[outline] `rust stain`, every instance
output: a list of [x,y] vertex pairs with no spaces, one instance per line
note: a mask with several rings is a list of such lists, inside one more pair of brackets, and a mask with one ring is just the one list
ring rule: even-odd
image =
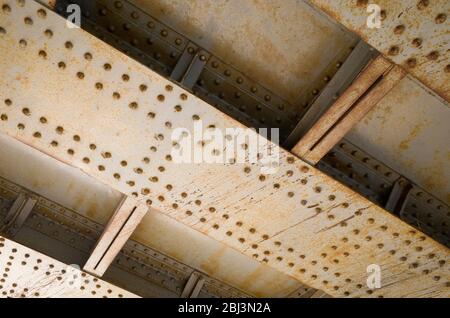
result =
[[[176,1],[172,0],[154,1],[133,0],[134,3],[176,29],[181,31],[189,38],[198,40],[199,44],[228,63],[236,67],[255,81],[259,82],[292,103],[296,101],[302,88],[310,85],[309,78],[320,76],[338,55],[344,55],[353,40],[332,23],[323,19],[305,3],[291,0],[287,1],[268,1],[254,0],[242,2],[238,1],[213,0],[197,1]],[[324,46],[331,49],[325,51]]]
[[[426,173],[423,184],[426,189],[437,189],[437,190],[446,188],[448,181],[447,176],[445,172],[448,164],[443,162],[440,160],[441,156],[439,150],[436,150],[433,157],[433,164],[426,169]],[[447,159],[450,159],[450,152],[447,152]],[[447,204],[450,203],[450,199],[447,194]]]
[[220,272],[221,263],[221,259],[226,252],[227,248],[226,246],[222,246],[221,248],[208,257],[208,258],[204,263],[200,264],[200,268],[203,270],[207,273],[213,275],[216,273]]
[[408,137],[400,142],[399,147],[400,150],[405,150],[409,149],[410,145],[410,144],[418,135],[422,130],[424,126],[425,125],[421,123],[415,125],[412,130],[408,135]]
[[[408,30],[417,34],[427,34],[427,43],[435,43],[432,49],[440,49],[444,54],[446,46],[446,40],[447,31],[440,31],[439,28],[429,30],[425,30],[423,26],[430,26],[429,21],[435,18],[432,13],[436,7],[444,11],[447,7],[445,0],[432,2],[433,6],[427,10],[416,10],[415,5],[411,6],[408,1],[378,1],[378,5],[387,13],[387,18],[382,24],[382,30],[374,32],[366,26],[366,5],[357,5],[355,1],[335,1],[311,0],[312,3],[331,17],[349,29],[357,34],[365,41],[372,45],[391,61],[400,65],[403,62],[397,57],[406,54],[406,58],[415,56],[407,51],[402,44],[400,46],[401,54],[394,56],[389,56],[389,48],[393,45],[397,45],[402,42],[395,34],[388,29],[391,25],[405,24]],[[405,67],[405,71],[407,71],[417,78],[424,84],[430,88],[444,99],[450,102],[450,86],[447,85],[448,79],[448,74],[445,70],[448,59],[442,58],[432,63],[428,61],[413,68]],[[427,49],[422,47],[418,48],[423,51]],[[438,71],[436,71],[436,64],[437,63]]]

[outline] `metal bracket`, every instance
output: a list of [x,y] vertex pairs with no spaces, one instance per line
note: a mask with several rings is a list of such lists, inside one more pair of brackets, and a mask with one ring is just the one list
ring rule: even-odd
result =
[[314,165],[330,151],[351,129],[356,124],[378,103],[380,99],[388,93],[406,74],[402,69],[394,65],[380,55],[365,68],[345,91],[308,131],[292,149],[292,152],[310,164]]
[[391,192],[387,202],[385,206],[385,209],[391,212],[396,215],[400,215],[404,208],[406,203],[406,199],[410,190],[412,189],[412,185],[404,178],[400,178],[400,179],[396,181]]
[[124,197],[124,198],[111,218],[96,245],[91,255],[85,265],[83,270],[101,277],[116,257],[146,213],[149,209],[144,205],[140,204],[135,200],[129,197]]
[[175,67],[170,77],[174,80],[178,82],[184,87],[190,90],[194,87],[211,55],[204,50],[203,50],[192,43],[189,43],[183,53]]
[[282,146],[286,149],[291,149],[306,133],[322,115],[350,85],[357,76],[367,65],[370,61],[378,55],[377,51],[363,41],[361,39],[352,52],[318,97],[316,98],[297,124]]
[[25,193],[20,193],[16,200],[14,202],[12,206],[4,220],[0,228],[0,232],[7,236],[11,238],[14,237],[21,228],[33,209],[36,203],[36,200],[29,197]]
[[200,274],[196,272],[193,272],[189,278],[181,295],[181,298],[197,298],[205,282],[205,281],[204,277]]

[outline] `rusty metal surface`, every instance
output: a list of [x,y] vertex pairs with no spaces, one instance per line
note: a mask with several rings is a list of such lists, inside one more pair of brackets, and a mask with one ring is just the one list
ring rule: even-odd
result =
[[2,275],[2,281],[0,287],[0,298],[10,297],[15,298],[23,297],[30,298],[45,298],[49,297],[58,298],[135,298],[137,296],[100,279],[94,277],[74,267],[62,263],[45,255],[9,240],[0,236],[0,272]]
[[[76,264],[80,266],[86,263],[96,241],[100,236],[104,225],[91,220],[75,211],[62,206],[36,193],[0,177],[0,223],[4,220],[15,199],[23,194],[38,201],[30,216],[22,227],[17,229],[17,234],[13,237],[16,242],[67,264]],[[129,240],[102,279],[143,297],[179,297],[188,278],[195,269],[134,240]],[[201,292],[202,297],[212,297],[239,298],[252,296],[223,282],[209,276],[202,271],[206,281]]]
[[[65,22],[50,11],[41,19],[36,13],[40,6],[30,1],[22,8],[11,3],[13,10],[8,15],[2,14],[0,22],[5,31],[0,40],[0,50],[3,56],[0,81],[3,119],[0,130],[16,139],[79,169],[124,193],[135,196],[174,219],[276,269],[335,296],[408,297],[449,297],[448,249],[444,247],[285,151],[280,150],[280,168],[275,174],[261,175],[259,163],[246,170],[243,164],[176,164],[168,157],[171,147],[169,126],[192,129],[194,118],[200,117],[206,126],[213,125],[217,128],[242,127],[238,123],[164,79],[78,29],[65,29]],[[383,287],[374,291],[366,286],[367,266],[374,263],[382,267]],[[66,32],[53,32],[51,39],[44,38],[45,29],[62,30]],[[139,91],[140,84],[146,84],[149,88],[145,93]],[[97,82],[102,82],[104,90],[96,91]],[[121,81],[125,72],[133,80]],[[145,157],[152,157],[149,163],[142,162]],[[87,51],[94,59],[85,59]],[[262,145],[260,151],[264,151],[269,145]]]
[[[234,250],[188,227],[161,213],[154,212],[145,217],[135,233],[132,239],[173,258],[180,262],[237,287],[253,295],[261,297],[282,297],[306,287],[294,279],[256,261],[248,258]],[[78,170],[66,165],[4,135],[0,135],[0,175],[68,208],[76,211],[82,215],[99,224],[105,225],[122,197],[121,193],[82,173]]]
[[[280,140],[284,140],[304,113],[311,107],[311,103],[333,77],[356,44],[356,37],[342,31],[333,21],[304,3],[267,1],[262,5],[257,2],[243,2],[250,7],[251,15],[242,16],[242,2],[236,1],[227,2],[209,1],[175,2],[171,3],[179,14],[167,16],[153,6],[164,7],[169,4],[165,1],[140,2],[138,7],[127,1],[85,0],[59,0],[53,9],[64,17],[68,3],[79,3],[83,15],[82,28],[160,74],[178,80],[171,72],[182,63],[183,58],[197,54],[203,57],[204,68],[198,67],[199,78],[188,87],[194,94],[245,125],[255,127],[280,127]],[[198,25],[196,34],[173,21],[178,19],[182,24],[194,21],[218,21],[212,34],[207,25]],[[301,78],[293,78],[290,83],[282,83],[276,87],[266,84],[275,75],[275,84],[285,80],[286,72],[302,73]],[[268,51],[261,42],[268,43],[284,54],[282,59],[266,53],[262,59],[259,53]],[[258,38],[252,35],[248,36],[241,24],[257,26]],[[209,7],[224,6],[227,10],[200,10],[202,3]],[[279,87],[291,90],[295,98],[288,99],[283,92],[278,92]],[[219,33],[222,41],[212,47],[210,42],[216,43],[211,34],[215,36]],[[267,18],[271,28],[259,27],[263,22],[260,17]],[[194,7],[189,9],[189,19],[184,15],[186,2]],[[317,58],[317,65],[306,62],[303,58]],[[333,37],[333,46],[324,38],[325,34]],[[311,36],[316,28],[327,31]],[[295,18],[302,18],[300,23],[293,18],[291,12],[295,12]],[[238,49],[231,51],[225,49],[234,45]],[[234,20],[226,19],[228,13]],[[308,37],[298,41],[306,33]],[[288,26],[285,19],[293,25]]]
[[[347,185],[373,202],[385,207],[388,211],[392,212],[406,222],[440,242],[448,247],[450,246],[450,206],[429,192],[432,188],[426,189],[417,185],[412,180],[408,181],[398,173],[355,145],[344,139],[325,157],[319,163],[317,167],[335,179]],[[404,190],[409,188],[408,184],[412,185],[404,200],[404,204],[398,205],[396,199],[403,200],[395,194],[402,195]],[[395,190],[397,183],[400,189]],[[383,144],[378,146],[382,148]]]
[[326,19],[317,11],[304,1],[290,0],[279,1],[275,0],[264,1],[254,0],[247,1],[233,0],[208,0],[192,1],[160,0],[156,1],[132,0],[131,2],[182,33],[208,50],[292,103],[297,102],[304,90],[312,90],[316,87],[310,87],[311,79],[323,77],[323,71],[338,57],[356,43],[355,38],[336,25],[333,21]]
[[450,145],[447,138],[450,134],[450,109],[446,103],[432,95],[412,78],[406,77],[346,136],[350,141],[390,167],[422,187],[432,194],[449,204],[450,200]]
[[[449,42],[449,22],[448,15],[450,11],[450,2],[446,0],[405,0],[401,1],[379,0],[371,2],[364,0],[353,1],[343,0],[334,1],[322,0],[309,0],[315,5],[348,28],[356,33],[394,62],[400,65],[445,99],[450,101],[450,86],[448,85],[450,73]],[[371,4],[377,4],[380,9],[381,24],[380,28],[369,28],[367,21],[373,21],[373,10],[367,7]]]

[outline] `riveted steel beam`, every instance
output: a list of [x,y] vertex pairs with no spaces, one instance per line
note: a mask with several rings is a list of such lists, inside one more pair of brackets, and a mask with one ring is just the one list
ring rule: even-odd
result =
[[[267,153],[268,148],[279,150],[280,158],[277,171],[267,174],[262,163],[250,165],[232,160],[225,163],[176,163],[171,153],[174,145],[170,137],[173,128],[181,127],[193,132],[195,123],[202,119],[204,126],[221,130],[245,127],[189,93],[78,29],[66,29],[65,21],[51,12],[39,14],[43,7],[28,1],[23,8],[11,3],[13,11],[2,16],[1,25],[6,31],[0,38],[0,51],[2,55],[0,84],[3,103],[0,112],[6,116],[0,125],[1,132],[82,170],[86,173],[187,225],[305,283],[335,296],[376,296],[449,297],[447,261],[449,254],[446,248],[284,150],[270,143],[259,146],[259,153]],[[373,263],[381,267],[382,288],[373,290],[367,284],[367,267]]]
[[446,203],[432,195],[422,188],[416,185],[394,170],[354,145],[344,138],[340,143],[333,148],[318,164],[318,168],[361,194],[371,201],[398,215],[401,219],[445,245],[450,247],[450,225],[448,221],[450,216],[450,207]]
[[52,258],[5,238],[0,236],[0,272],[3,278],[0,287],[0,297],[4,298],[9,297],[17,298],[21,297],[32,298],[45,298],[49,297],[58,298],[85,298],[89,297],[102,298],[136,298],[136,295],[102,280],[95,278],[73,266],[62,263]]
[[448,43],[448,20],[447,16],[450,9],[450,3],[445,0],[429,1],[425,0],[389,1],[385,0],[372,2],[365,0],[350,1],[344,0],[334,1],[320,0],[311,0],[311,2],[352,31],[357,33],[363,39],[378,50],[395,63],[400,65],[430,88],[448,101],[450,100],[450,89],[448,83],[448,78],[450,70],[449,57],[447,49]]
[[[0,220],[4,220],[13,203],[21,194],[25,194],[37,202],[30,216],[23,225],[14,238],[18,243],[68,264],[81,264],[85,263],[94,247],[96,241],[101,235],[104,226],[85,217],[78,212],[64,207],[29,190],[0,177]],[[187,280],[194,271],[194,269],[171,258],[156,250],[132,240],[128,240],[109,269],[102,278],[107,281],[143,297],[179,297]],[[253,297],[237,289],[204,273],[200,274],[205,278],[205,282],[201,297],[221,297],[230,298]]]

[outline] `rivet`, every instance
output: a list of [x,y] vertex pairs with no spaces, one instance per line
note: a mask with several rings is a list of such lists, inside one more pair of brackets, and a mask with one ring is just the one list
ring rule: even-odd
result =
[[51,38],[53,36],[53,32],[49,29],[48,29],[44,31],[44,33],[47,38]]
[[406,62],[407,66],[410,68],[414,68],[417,64],[417,60],[414,58],[409,58]]
[[41,18],[45,18],[47,14],[45,10],[44,9],[40,9],[37,11],[37,15]]
[[12,12],[11,11],[11,7],[9,5],[5,4],[2,6],[2,8],[3,12],[8,13]]
[[389,55],[396,55],[398,54],[400,50],[398,46],[391,46],[388,52]]
[[33,20],[29,17],[25,17],[24,19],[24,23],[28,25],[32,25],[33,24]]
[[394,33],[398,35],[402,34],[404,32],[405,28],[405,26],[403,25],[399,25],[394,28]]
[[411,41],[412,46],[417,47],[419,47],[422,43],[422,39],[420,38],[417,38],[413,39],[412,43]]
[[84,54],[84,58],[89,61],[92,60],[92,56],[93,57],[91,53],[87,52]]
[[426,8],[429,4],[429,0],[420,0],[417,5],[417,8],[420,10],[422,10]]
[[439,56],[439,53],[437,51],[433,51],[431,52],[427,55],[427,57],[428,59],[433,60],[437,60]]
[[65,47],[68,49],[72,49],[73,47],[73,43],[69,41],[65,42]]
[[437,24],[441,24],[445,22],[447,17],[446,14],[442,13],[440,15],[439,13],[435,19],[435,21]]

